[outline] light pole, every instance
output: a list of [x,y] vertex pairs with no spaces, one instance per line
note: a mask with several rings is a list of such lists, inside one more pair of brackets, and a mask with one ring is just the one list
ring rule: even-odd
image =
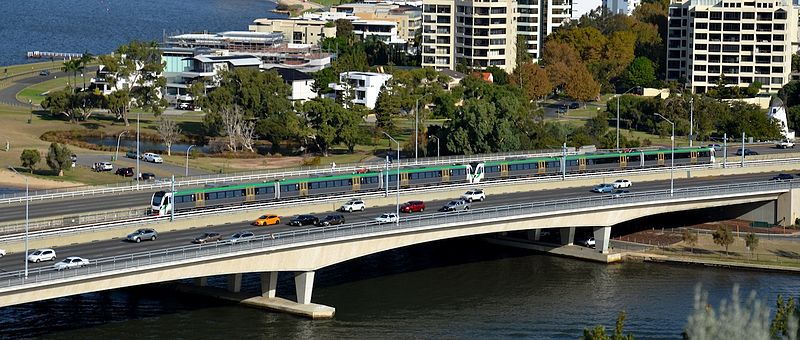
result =
[[189,156],[191,148],[195,146],[196,145],[190,145],[186,152],[186,163],[185,172],[185,176],[188,176],[189,172],[188,168],[189,164]]
[[139,189],[140,179],[141,174],[140,169],[140,157],[141,159],[140,150],[140,112],[141,111],[137,110],[137,131],[136,154],[136,176],[137,190]]
[[30,114],[28,122],[28,124],[31,124],[32,122],[32,118],[33,108],[32,101],[33,100],[29,99],[30,110]]
[[439,161],[440,157],[440,140],[436,135],[432,135],[427,138],[435,138],[437,143],[437,162]]
[[115,155],[113,160],[116,161],[118,158],[118,154],[121,137],[128,131],[125,130],[121,132],[118,137],[118,140],[116,148]]
[[640,88],[637,86],[629,89],[621,94],[617,95],[616,122],[616,149],[619,150],[619,138],[620,124],[619,126],[620,118],[620,97],[625,94],[635,89]]
[[693,147],[693,138],[694,140],[693,131],[693,102],[694,98],[690,98],[690,126],[689,143],[689,147]]
[[28,243],[29,237],[28,238],[29,228],[29,189],[28,180],[27,176],[24,176],[18,173],[13,167],[9,167],[14,173],[24,178],[26,185],[26,196],[25,203],[26,201],[25,214],[25,245],[24,268],[24,278],[27,279],[28,277],[28,259],[27,261],[29,251],[28,247]]
[[671,143],[671,157],[670,178],[670,196],[673,196],[674,190],[674,161],[675,131],[675,127],[674,123],[659,113],[655,112],[657,113],[653,114],[660,117],[666,121],[671,124],[672,128]]
[[[397,185],[396,200],[396,225],[399,225],[399,200],[400,194],[399,196],[400,190],[400,161],[399,163],[400,155],[400,143],[391,136],[385,132],[382,133],[387,136],[390,140],[397,144],[397,157],[396,161],[397,167],[397,173],[396,181]],[[387,183],[387,189],[388,187],[388,181]]]

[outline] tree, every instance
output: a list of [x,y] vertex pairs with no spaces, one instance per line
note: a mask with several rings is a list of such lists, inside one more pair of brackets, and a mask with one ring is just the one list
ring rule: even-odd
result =
[[373,112],[376,118],[376,127],[383,131],[391,134],[395,131],[394,117],[400,112],[400,105],[399,100],[396,96],[392,95],[386,87],[383,87],[378,96]]
[[[87,51],[85,51],[79,60],[80,70],[83,72],[88,65],[95,59],[95,56]],[[83,88],[86,89],[85,78],[84,76],[84,81]]]
[[630,333],[623,335],[624,329],[625,312],[621,311],[618,315],[615,325],[615,329],[613,337],[606,335],[606,331],[604,326],[600,325],[595,326],[595,328],[591,329],[585,328],[581,339],[586,340],[633,340],[634,336]]
[[498,85],[507,85],[509,82],[509,77],[506,71],[495,66],[490,66],[485,69],[486,72],[490,72],[491,73],[493,78],[493,82]]
[[800,314],[797,307],[795,298],[791,297],[784,301],[783,295],[779,295],[776,302],[776,310],[774,318],[770,325],[770,336],[774,339],[797,339],[799,334],[791,334],[790,329],[794,326],[794,331],[798,333],[798,327],[795,325],[790,325],[791,322],[797,322],[800,318]]
[[758,236],[754,233],[751,232],[746,235],[745,239],[746,247],[750,250],[751,254],[752,255],[756,250],[758,246],[759,241]]
[[24,149],[20,157],[21,162],[23,167],[28,167],[32,174],[35,169],[36,164],[41,160],[41,155],[39,151],[35,149]]
[[[74,74],[73,75],[73,80],[76,76],[76,74],[80,66],[80,61],[77,59],[70,59],[63,62],[63,66],[61,68],[62,71],[68,74],[68,78],[70,73]],[[69,86],[74,86],[74,79],[73,82],[69,83],[69,77],[67,82],[71,85]]]
[[648,86],[656,80],[655,72],[652,61],[651,61],[645,57],[641,57],[641,56],[634,59],[632,63],[628,67],[624,75],[624,86],[629,88],[638,86],[643,87]]
[[93,108],[104,106],[105,98],[98,94],[87,92],[80,92],[76,93],[68,87],[60,91],[51,92],[42,102],[42,107],[46,109],[54,116],[61,115],[74,122],[87,119],[91,116]]
[[157,115],[161,113],[168,103],[161,95],[160,90],[166,86],[166,80],[162,74],[165,66],[162,62],[158,41],[144,42],[134,40],[127,45],[120,46],[114,54],[99,56],[100,62],[106,75],[106,81],[113,87],[113,92],[120,91],[128,92],[121,95],[116,99],[128,99],[128,102],[116,102],[115,114],[128,126],[128,113],[133,105],[141,109],[153,112]]
[[576,100],[584,102],[595,100],[599,96],[600,86],[591,76],[585,67],[579,67],[574,69],[571,77],[565,86],[565,94]]
[[323,155],[327,156],[331,146],[340,143],[344,143],[352,153],[356,143],[360,138],[361,130],[358,125],[363,121],[363,111],[358,108],[346,109],[331,99],[326,98],[324,99],[315,99],[304,103],[302,110],[304,111],[307,118],[308,123],[312,130],[314,142]]
[[46,161],[48,165],[54,172],[58,173],[58,176],[63,176],[63,171],[66,169],[70,169],[71,163],[71,151],[65,145],[57,143],[51,143],[48,153],[46,157]]
[[696,246],[698,239],[697,234],[696,234],[690,231],[692,230],[687,229],[683,229],[682,234],[682,241],[686,244],[690,246],[693,252],[694,245],[695,246]]
[[734,238],[731,230],[726,226],[719,226],[717,230],[712,234],[714,243],[721,246],[725,248],[726,256],[728,253],[728,249],[730,245],[734,243]]
[[535,63],[525,63],[518,66],[509,78],[512,85],[519,86],[527,96],[529,100],[533,101],[538,100],[552,92],[553,86],[548,77],[547,71],[542,67]]
[[224,127],[224,133],[228,140],[227,145],[230,151],[237,152],[240,140],[239,132],[244,121],[244,117],[240,108],[237,104],[233,106],[221,108],[220,113],[223,129]]
[[528,51],[527,41],[527,37],[524,35],[517,35],[516,46],[516,60],[517,64],[515,69],[520,67],[521,65],[533,62],[532,57]]
[[694,311],[689,317],[686,327],[684,328],[683,339],[752,339],[769,340],[769,322],[770,310],[761,299],[757,298],[754,290],[743,304],[740,298],[738,285],[734,284],[732,297],[730,301],[722,300],[717,309],[710,305],[708,299],[708,293],[702,292],[700,286],[696,286],[694,301]]
[[159,134],[163,140],[167,149],[167,156],[171,155],[171,145],[179,139],[181,135],[181,130],[178,126],[176,122],[163,116],[162,115],[159,119],[157,127],[156,127]]

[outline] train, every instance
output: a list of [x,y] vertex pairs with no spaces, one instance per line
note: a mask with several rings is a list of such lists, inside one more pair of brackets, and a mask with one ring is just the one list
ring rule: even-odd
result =
[[[178,212],[217,207],[250,204],[284,199],[364,192],[373,192],[396,187],[398,183],[403,188],[428,186],[447,183],[477,183],[502,179],[555,175],[565,173],[570,174],[624,169],[647,168],[668,166],[672,151],[668,149],[652,150],[627,150],[616,152],[576,154],[564,157],[554,156],[509,159],[461,164],[420,167],[408,167],[398,170],[358,172],[350,174],[334,174],[301,178],[291,178],[252,183],[189,189],[172,192],[162,191],[155,192],[151,198],[150,211],[152,215],[169,215],[173,209]],[[676,166],[683,165],[715,163],[714,148],[700,147],[696,148],[679,148],[674,150]],[[566,163],[566,169],[562,168],[561,163]],[[170,201],[174,195],[174,204]]]

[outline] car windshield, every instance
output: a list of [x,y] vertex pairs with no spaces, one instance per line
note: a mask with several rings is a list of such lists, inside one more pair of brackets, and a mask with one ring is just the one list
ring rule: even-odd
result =
[[457,205],[458,203],[458,201],[451,201],[447,204],[450,205]]
[[163,192],[158,192],[153,195],[152,204],[154,206],[160,206],[165,193]]
[[391,216],[388,214],[384,214],[379,217],[383,218],[388,218]]
[[267,215],[263,215],[258,218],[260,219],[265,219],[269,217]]
[[39,255],[43,252],[36,250],[38,251],[33,252],[31,255]]

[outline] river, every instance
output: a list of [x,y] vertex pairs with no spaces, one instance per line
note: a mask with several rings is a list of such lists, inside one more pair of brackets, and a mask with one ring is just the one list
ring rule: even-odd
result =
[[[430,243],[377,254],[318,270],[312,301],[336,307],[336,316],[333,320],[314,321],[282,314],[219,303],[191,296],[178,295],[157,287],[149,286],[76,296],[0,309],[0,338],[84,339],[89,338],[125,339],[194,339],[220,337],[235,339],[327,339],[451,338],[456,339],[509,338],[541,339],[578,338],[585,327],[603,323],[611,331],[618,312],[623,310],[627,312],[626,329],[640,339],[678,339],[692,308],[695,285],[701,284],[709,293],[711,303],[717,307],[721,298],[730,299],[733,285],[738,284],[745,295],[753,289],[773,307],[778,294],[798,296],[800,282],[797,275],[646,263],[600,264],[550,256],[487,244],[480,239],[467,238]],[[294,294],[290,275],[280,277],[278,295],[289,298]],[[256,292],[259,288],[256,274],[244,276],[244,290]],[[211,284],[222,285],[222,278],[216,278]]]
[[3,14],[0,23],[0,47],[0,66],[42,61],[35,59],[25,59],[26,51],[40,51],[80,53],[87,51],[96,54],[108,53],[131,40],[161,40],[165,33],[210,31],[247,30],[247,26],[256,18],[280,16],[269,11],[275,8],[275,3],[265,0],[186,0],[176,1],[154,0],[20,0],[3,1]]

